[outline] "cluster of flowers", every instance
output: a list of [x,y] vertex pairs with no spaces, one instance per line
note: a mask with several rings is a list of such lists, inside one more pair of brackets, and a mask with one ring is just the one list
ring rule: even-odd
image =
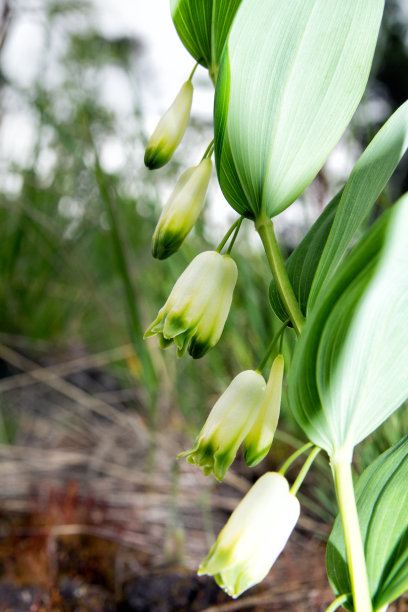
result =
[[[170,197],[163,210],[153,235],[152,246],[153,257],[160,259],[165,259],[178,250],[193,227],[201,211],[211,176],[212,164],[210,157],[204,157],[199,164],[188,169],[181,175]],[[168,162],[181,141],[187,126],[191,109],[193,93],[193,85],[189,79],[181,88],[173,103],[160,120],[147,145],[144,160],[146,166],[151,169],[160,168]]]
[[[281,474],[269,472],[263,475],[250,490],[235,510],[199,569],[199,574],[213,575],[218,584],[232,597],[238,597],[242,592],[261,581],[266,575],[285,545],[299,517],[299,501],[289,490],[288,482]],[[201,466],[206,475],[213,473],[221,482],[242,443],[245,461],[250,467],[258,464],[267,454],[271,446],[279,417],[284,366],[283,356],[279,354],[274,360],[267,383],[259,371],[247,370],[237,375],[213,407],[192,448],[180,454],[191,463]],[[198,255],[178,279],[166,302],[145,333],[145,337],[157,335],[162,349],[175,343],[179,357],[187,350],[195,358],[200,358],[219,341],[228,315],[237,278],[237,267],[230,255],[222,255],[216,251],[207,251]],[[211,173],[211,160],[204,156],[203,160],[181,176],[161,215],[153,236],[153,255],[161,260],[178,250],[192,228],[201,210]],[[174,102],[158,124],[147,146],[144,163],[152,169],[161,167],[170,159],[185,132],[191,107],[193,88],[190,79],[182,87]]]

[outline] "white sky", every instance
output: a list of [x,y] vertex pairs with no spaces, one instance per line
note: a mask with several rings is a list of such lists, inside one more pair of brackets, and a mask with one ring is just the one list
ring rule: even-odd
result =
[[[170,13],[170,0],[93,0],[98,9],[100,27],[106,34],[133,34],[141,38],[145,45],[146,51],[146,64],[151,71],[150,77],[146,82],[149,98],[145,97],[145,104],[146,118],[148,131],[153,129],[159,117],[171,102],[177,93],[181,85],[188,77],[195,63],[180,41],[173,25]],[[210,88],[200,87],[200,82],[208,78],[205,70],[200,67],[195,76],[195,92],[192,112],[196,117],[211,120],[212,116],[212,92]]]
[[[93,0],[94,12],[92,26],[109,37],[133,36],[142,41],[144,47],[141,78],[141,100],[146,135],[152,132],[159,118],[173,100],[182,84],[188,77],[195,63],[180,41],[170,16],[170,0]],[[25,90],[40,76],[50,79],[55,87],[58,82],[58,70],[52,69],[52,59],[48,53],[48,63],[51,67],[45,76],[41,64],[44,48],[47,44],[44,38],[43,21],[32,12],[21,11],[13,21],[2,56],[3,71]],[[26,108],[19,109],[13,105],[12,110],[0,127],[0,163],[3,167],[12,160],[20,164],[29,163],[35,136],[35,125]],[[105,103],[123,117],[128,113],[133,112],[129,86],[123,74],[112,69],[107,72],[105,85],[101,94]],[[213,87],[204,68],[198,67],[194,77],[194,91],[192,118],[208,123],[212,122],[213,98]],[[236,215],[224,200],[214,176],[211,187],[211,211],[209,219],[213,226],[210,230],[220,237]],[[117,171],[124,162],[126,155],[119,139],[110,139],[101,152],[101,160],[107,171]],[[159,194],[165,201],[172,188],[162,180],[158,172],[150,177],[155,181]],[[19,192],[18,176],[9,174],[7,178],[7,184],[11,192]],[[186,166],[198,162],[208,143],[199,143],[196,160],[186,159]],[[73,25],[77,28],[81,21],[74,18]],[[140,172],[144,172],[142,156],[140,162]],[[89,27],[89,23],[84,22],[83,27]]]

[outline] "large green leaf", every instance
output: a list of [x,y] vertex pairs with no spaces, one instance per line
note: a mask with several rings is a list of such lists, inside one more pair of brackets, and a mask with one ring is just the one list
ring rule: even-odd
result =
[[218,176],[223,193],[233,208],[251,219],[265,212],[270,216],[276,215],[295,200],[316,175],[348,124],[363,93],[371,64],[384,4],[382,0],[273,0],[243,0],[233,22],[222,58],[215,100],[215,150]]
[[[356,498],[360,525],[365,551],[369,584],[374,610],[379,610],[402,594],[408,587],[408,436],[377,458],[364,472],[359,479],[356,486]],[[329,579],[336,595],[351,593],[351,590],[343,532],[340,517],[335,522],[327,547],[327,567]],[[347,608],[352,611],[352,605],[349,601]]]
[[312,441],[323,448],[331,455],[340,449],[350,449],[381,424],[408,396],[408,251],[407,247],[408,215],[408,195],[404,195],[373,227],[370,231],[351,252],[327,286],[318,305],[311,313],[296,347],[289,377],[289,396],[292,409],[298,421]]
[[[315,302],[322,285],[333,275],[346,250],[377,200],[408,147],[408,101],[392,115],[374,138],[358,160],[351,173],[344,190],[336,195],[288,259],[286,265],[288,275],[303,313],[305,314],[312,285],[313,287],[308,308]],[[288,317],[273,280],[270,287],[270,301],[276,313],[283,321]]]
[[369,145],[355,165],[344,190],[330,233],[316,272],[310,294],[308,309],[312,308],[320,291],[333,275],[351,242],[372,208],[408,147],[408,100],[393,114]]
[[242,0],[170,0],[172,18],[178,34],[185,47],[195,59],[209,70],[214,79],[217,73],[223,48],[236,12]]

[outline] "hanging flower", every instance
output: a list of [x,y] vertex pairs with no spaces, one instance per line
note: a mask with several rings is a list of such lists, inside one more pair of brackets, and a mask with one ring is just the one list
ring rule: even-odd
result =
[[190,81],[186,81],[181,88],[172,104],[159,121],[147,145],[144,158],[144,162],[147,167],[151,169],[156,169],[161,167],[169,161],[184,135],[189,119],[191,108],[193,92],[193,86]]
[[237,278],[237,268],[235,263],[229,255],[221,255],[215,251],[207,251],[197,255],[176,282],[165,305],[161,308],[156,318],[144,334],[146,338],[157,334],[161,346],[165,348],[174,342],[177,347],[177,355],[182,357],[187,347],[191,357],[200,358],[218,342],[228,315]]
[[238,449],[251,428],[259,410],[266,386],[264,379],[260,374],[252,370],[248,370],[239,374],[234,379],[213,407],[205,423],[192,448],[180,454],[179,457],[186,457],[189,462],[203,467],[204,474],[209,475],[212,471],[216,478],[221,481],[236,455]]
[[165,259],[178,250],[195,223],[201,211],[211,175],[212,163],[209,158],[205,158],[198,165],[188,169],[182,174],[162,212],[153,235],[152,244],[153,256],[159,259]]
[[281,474],[269,472],[263,475],[253,486],[234,511],[212,547],[207,557],[200,566],[198,575],[213,575],[217,583],[232,597],[236,598],[249,588],[262,581],[283,549],[299,518],[300,506],[296,497],[289,492],[289,484]]
[[252,427],[245,439],[244,444],[244,456],[246,463],[249,467],[255,466],[266,456],[270,449],[277,426],[280,410],[284,364],[283,356],[280,353],[275,359],[272,365],[264,396],[258,414]]

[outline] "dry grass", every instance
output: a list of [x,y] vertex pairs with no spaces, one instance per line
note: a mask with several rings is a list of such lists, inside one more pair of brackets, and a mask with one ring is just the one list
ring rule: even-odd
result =
[[120,602],[131,580],[151,579],[154,590],[157,577],[167,576],[173,590],[181,577],[189,576],[189,589],[208,589],[193,603],[161,608],[152,603],[143,610],[201,610],[207,612],[228,612],[234,610],[286,610],[291,611],[324,610],[332,598],[324,570],[324,543],[311,535],[315,531],[328,533],[328,527],[302,515],[297,531],[267,580],[238,601],[232,601],[212,587],[212,580],[194,578],[197,566],[230,512],[251,484],[245,477],[231,471],[221,486],[187,463],[174,461],[183,446],[176,418],[161,431],[151,432],[140,411],[140,397],[136,389],[107,389],[104,380],[109,364],[133,358],[133,348],[128,345],[97,355],[71,355],[47,367],[25,356],[33,353],[33,346],[23,339],[3,337],[0,358],[18,372],[0,381],[3,403],[14,410],[19,425],[17,436],[12,445],[0,443],[0,537],[3,542],[2,552],[3,580],[19,585],[40,585],[49,598],[38,610],[96,610],[95,603],[73,608],[66,607],[61,592],[61,580],[68,575],[75,581],[81,575],[89,591],[92,584],[100,584],[111,593],[111,601]]

